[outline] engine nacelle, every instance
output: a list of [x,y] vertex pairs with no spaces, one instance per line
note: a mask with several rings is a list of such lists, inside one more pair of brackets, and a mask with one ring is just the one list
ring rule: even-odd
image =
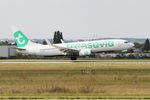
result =
[[91,55],[91,50],[89,49],[82,49],[81,51],[80,49],[79,56],[86,56]]

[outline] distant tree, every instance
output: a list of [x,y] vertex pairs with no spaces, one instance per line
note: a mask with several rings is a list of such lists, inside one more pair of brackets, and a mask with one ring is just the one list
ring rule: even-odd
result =
[[149,52],[150,50],[150,44],[149,39],[146,39],[143,50],[145,52]]
[[63,37],[62,32],[60,32],[60,39],[64,40]]
[[56,34],[57,35],[55,30],[53,40],[53,43],[57,42],[56,41],[56,36],[57,38]]
[[54,32],[53,43],[57,44],[55,43],[59,43],[59,36],[58,31],[56,31]]
[[57,31],[57,43],[61,43],[61,32],[59,31]]
[[3,41],[5,42],[0,42],[0,45],[10,45],[8,41]]
[[63,40],[62,32],[58,31],[56,31],[54,32],[53,43],[58,44],[56,43],[61,43],[61,38]]
[[133,46],[137,49],[143,50],[144,44],[141,44],[137,42],[134,43],[135,46]]

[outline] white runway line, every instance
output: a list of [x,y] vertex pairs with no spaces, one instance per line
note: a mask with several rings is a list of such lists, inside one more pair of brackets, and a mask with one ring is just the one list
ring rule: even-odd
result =
[[19,64],[24,63],[32,63],[30,64],[34,63],[32,64],[36,63],[34,64],[39,63],[73,63],[71,62],[48,62],[46,61],[47,62],[42,61],[40,62],[36,61],[38,62],[34,61],[36,62],[28,61],[30,62],[26,61],[20,61],[22,62],[15,61],[11,62],[13,61],[8,62],[4,61],[5,62],[0,62],[0,63],[7,64],[14,64],[21,63]]
[[113,61],[115,62],[111,61],[101,61],[97,62],[99,61],[91,62],[93,61],[88,62],[84,61],[86,62],[78,61],[68,61],[62,62],[64,61],[59,62],[55,61],[0,61],[0,65],[1,63],[4,64],[15,64],[19,63],[17,64],[21,63],[19,64],[24,63],[29,63],[33,64],[31,63],[35,64],[38,63],[36,64],[41,63],[119,63],[117,64],[122,63],[130,63],[128,64],[132,63],[130,64],[135,63],[141,64],[144,63],[148,63],[146,64],[150,63],[150,62],[146,61],[148,62],[144,61],[146,62],[143,61],[139,62],[122,62],[118,61],[120,62]]

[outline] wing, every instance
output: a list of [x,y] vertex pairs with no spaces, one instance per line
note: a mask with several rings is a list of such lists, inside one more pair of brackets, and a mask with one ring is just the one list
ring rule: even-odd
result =
[[58,49],[64,53],[69,54],[78,54],[80,52],[77,50],[68,48],[55,45],[56,44],[49,44],[52,46]]

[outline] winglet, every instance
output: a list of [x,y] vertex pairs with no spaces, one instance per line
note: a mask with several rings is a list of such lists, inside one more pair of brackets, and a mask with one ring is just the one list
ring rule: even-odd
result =
[[64,42],[61,38],[61,42],[64,43]]
[[48,45],[51,45],[50,41],[47,39],[44,40],[46,41]]

